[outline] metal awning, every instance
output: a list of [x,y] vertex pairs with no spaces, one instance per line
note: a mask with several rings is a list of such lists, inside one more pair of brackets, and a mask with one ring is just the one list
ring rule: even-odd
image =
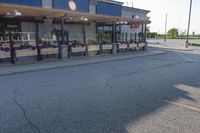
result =
[[80,12],[69,11],[58,9],[43,8],[37,7],[25,6],[10,4],[0,4],[0,16],[2,17],[6,17],[7,13],[11,13],[12,14],[15,10],[21,13],[23,15],[12,17],[15,18],[19,17],[23,18],[24,17],[31,18],[36,21],[42,20],[44,17],[49,18],[55,19],[57,18],[64,17],[64,19],[74,22],[80,22],[82,18],[87,18],[88,23],[89,22],[100,23],[106,23],[121,22],[125,22],[128,24],[134,23],[145,24],[149,24],[152,22],[148,19],[132,19],[121,17],[112,16],[95,14],[90,13],[86,13]]

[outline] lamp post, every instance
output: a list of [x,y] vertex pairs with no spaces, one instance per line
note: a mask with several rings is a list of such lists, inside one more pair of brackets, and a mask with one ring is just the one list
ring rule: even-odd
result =
[[187,49],[189,46],[189,34],[190,26],[191,14],[192,4],[192,0],[190,0],[190,5],[189,14],[188,25],[187,36],[185,46]]
[[165,34],[164,41],[166,42],[167,30],[167,17],[168,17],[166,13],[165,24]]

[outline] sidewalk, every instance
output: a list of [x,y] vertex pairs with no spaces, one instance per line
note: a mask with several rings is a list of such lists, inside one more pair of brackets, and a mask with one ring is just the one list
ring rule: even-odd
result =
[[157,48],[169,50],[173,50],[184,51],[193,51],[194,49],[190,47],[190,48],[181,47],[173,46],[174,47],[171,46],[159,44],[148,44],[149,47]]
[[189,48],[185,48],[183,43],[175,42],[168,42],[170,41],[165,42],[162,40],[148,40],[148,46],[150,47],[163,49],[170,50],[186,51],[192,51],[196,48],[191,46]]
[[103,62],[115,61],[119,60],[136,58],[156,55],[162,54],[166,53],[162,51],[148,50],[146,51],[140,51],[134,52],[122,53],[115,55],[101,55],[90,57],[92,56],[82,57],[78,57],[62,60],[58,60],[58,59],[50,61],[34,62],[30,64],[20,64],[14,65],[0,66],[0,76],[4,76],[18,74],[31,72],[47,70],[54,69],[69,67],[79,66],[82,65],[93,64]]

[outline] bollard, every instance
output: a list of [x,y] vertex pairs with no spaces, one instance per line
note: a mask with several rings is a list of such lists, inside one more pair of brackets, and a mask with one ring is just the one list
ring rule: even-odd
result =
[[147,50],[148,46],[148,43],[146,41],[145,44],[144,50]]
[[117,45],[118,44],[114,43],[112,45],[112,54],[115,54],[113,55],[117,54]]
[[67,59],[68,57],[68,45],[59,45],[59,59]]

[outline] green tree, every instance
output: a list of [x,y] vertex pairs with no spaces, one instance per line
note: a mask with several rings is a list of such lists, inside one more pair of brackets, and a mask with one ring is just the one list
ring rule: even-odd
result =
[[146,32],[147,34],[151,32],[150,31],[147,27]]
[[159,35],[158,34],[157,32],[150,32],[148,33],[147,34],[148,38],[155,38]]
[[170,29],[167,33],[167,34],[170,38],[174,38],[178,37],[179,33],[177,28],[174,28]]

